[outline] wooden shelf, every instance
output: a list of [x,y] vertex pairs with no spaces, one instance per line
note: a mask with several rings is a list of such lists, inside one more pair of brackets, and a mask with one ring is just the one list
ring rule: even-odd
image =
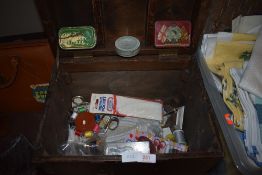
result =
[[129,71],[146,70],[150,71],[151,70],[170,70],[183,69],[188,68],[192,60],[190,55],[178,55],[180,56],[172,55],[163,55],[165,56],[157,55],[139,55],[132,58],[123,58],[119,56],[114,56],[92,57],[85,57],[70,59],[65,58],[59,60],[61,61],[60,65],[62,69],[71,72],[77,72],[110,71]]

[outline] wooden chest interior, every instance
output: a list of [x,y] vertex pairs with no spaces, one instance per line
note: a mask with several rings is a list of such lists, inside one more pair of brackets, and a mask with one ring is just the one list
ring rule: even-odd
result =
[[[201,74],[193,57],[201,36],[205,29],[211,31],[219,29],[227,29],[230,24],[231,18],[221,21],[218,12],[210,16],[211,9],[217,10],[222,9],[227,5],[206,0],[187,0],[183,1],[173,0],[134,0],[130,1],[116,0],[77,0],[73,1],[63,0],[50,1],[37,0],[37,5],[40,13],[53,50],[57,55],[57,63],[50,86],[45,112],[39,132],[37,142],[41,144],[42,150],[34,159],[36,165],[47,172],[55,172],[59,170],[69,174],[84,170],[98,173],[110,172],[114,174],[140,172],[156,174],[168,172],[172,167],[177,172],[184,172],[193,171],[201,173],[205,172],[215,165],[223,156],[223,152],[214,122],[214,113],[202,82]],[[186,138],[189,144],[189,149],[188,153],[162,154],[157,155],[157,165],[129,164],[121,164],[121,156],[60,156],[57,150],[58,146],[67,140],[68,113],[71,105],[71,97],[78,95],[90,97],[91,93],[108,93],[145,98],[155,98],[164,100],[173,97],[177,99],[177,103],[185,105],[184,130]],[[191,47],[180,47],[160,49],[154,47],[154,23],[158,20],[190,20],[192,25]],[[90,25],[95,27],[97,34],[97,46],[91,50],[63,50],[58,47],[57,36],[59,28],[67,26],[80,26],[82,25]],[[115,51],[114,43],[117,38],[124,35],[131,35],[137,37],[140,41],[142,46],[139,55],[129,59],[118,57]],[[72,165],[78,168],[72,168],[63,165]],[[229,13],[227,9],[220,14]],[[217,24],[213,28],[209,26]]]

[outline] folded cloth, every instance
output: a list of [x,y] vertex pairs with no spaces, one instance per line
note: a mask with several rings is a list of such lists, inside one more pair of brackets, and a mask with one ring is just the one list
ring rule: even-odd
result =
[[253,48],[254,40],[255,42],[256,37],[255,35],[245,34],[233,33],[219,32],[217,35],[217,39],[215,47],[213,53],[209,55],[211,57],[206,59],[207,64],[210,70],[214,73],[222,77],[223,91],[223,99],[225,103],[232,112],[234,117],[233,120],[235,127],[241,131],[244,129],[243,110],[239,101],[235,86],[233,81],[230,75],[230,68],[242,68],[246,56],[250,54]]
[[212,58],[214,53],[215,48],[217,39],[217,35],[219,34],[204,34],[201,47],[201,51],[205,59]]
[[240,87],[253,94],[257,96],[262,97],[262,76],[261,78],[262,72],[262,29],[255,43],[254,48],[252,52],[250,60],[245,70],[240,82]]
[[245,146],[247,150],[247,154],[255,161],[257,165],[262,166],[262,141],[261,136],[262,126],[261,128],[262,120],[262,116],[259,116],[256,110],[250,97],[248,92],[240,88],[238,85],[240,81],[240,77],[241,77],[243,73],[243,69],[230,68],[230,73],[232,77],[235,82],[239,97],[241,103],[243,107],[244,113],[245,124],[244,125],[244,140]]
[[[209,58],[212,58],[214,54],[215,46],[216,46],[217,36],[219,34],[204,34],[201,47],[201,51],[203,56],[205,60]],[[222,93],[222,83],[220,79],[215,75],[211,72],[212,77],[216,87],[219,92]]]
[[244,62],[244,60],[239,58],[245,53],[249,53],[251,52],[253,48],[254,42],[256,39],[256,35],[246,34],[233,33],[219,32],[217,38],[217,40],[215,48],[214,53],[211,58],[206,59],[208,67],[214,73],[218,75],[223,76],[223,72],[222,68],[223,68],[225,62],[240,61]]
[[236,86],[230,74],[230,68],[234,67],[235,68],[242,68],[242,62],[240,61],[236,61],[232,62],[228,62],[224,63],[224,71],[223,75],[224,77],[222,81],[223,87],[223,99],[225,103],[232,112],[234,114],[233,117],[233,121],[235,126],[238,130],[243,131],[244,129],[244,120],[243,116],[244,116],[242,107],[240,103],[237,91]]
[[262,27],[262,15],[255,15],[253,16],[239,16],[232,20],[232,32],[237,33],[245,33],[254,34],[258,34],[258,33]]

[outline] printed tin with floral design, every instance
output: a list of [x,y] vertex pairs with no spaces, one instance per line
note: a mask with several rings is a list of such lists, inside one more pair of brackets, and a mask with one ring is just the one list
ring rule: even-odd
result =
[[155,24],[155,46],[158,47],[186,47],[190,46],[191,28],[191,22],[189,21],[156,21]]

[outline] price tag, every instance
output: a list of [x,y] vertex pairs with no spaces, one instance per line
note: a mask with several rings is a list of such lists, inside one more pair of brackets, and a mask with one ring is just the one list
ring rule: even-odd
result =
[[134,162],[149,163],[156,163],[156,155],[154,154],[146,154],[138,152],[128,152],[123,154],[122,155],[122,163],[130,162]]
[[138,155],[137,152],[125,152],[127,153],[123,153],[122,156],[122,163],[131,162],[137,162],[137,158],[138,160],[137,155]]
[[138,155],[139,159],[138,162],[147,163],[156,163],[156,155],[154,154],[146,154],[140,153],[139,157]]

